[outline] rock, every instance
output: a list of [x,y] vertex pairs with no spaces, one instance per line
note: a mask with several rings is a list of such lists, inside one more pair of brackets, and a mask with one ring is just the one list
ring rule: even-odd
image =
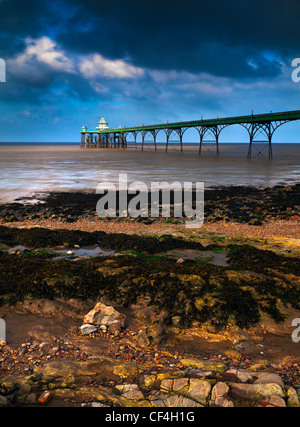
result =
[[173,380],[173,391],[177,394],[186,394],[186,393],[189,388],[189,380],[186,378],[179,378]]
[[117,320],[113,322],[108,326],[108,332],[112,334],[116,335],[116,332],[120,333],[121,329],[122,329],[122,325],[121,325],[120,321]]
[[171,393],[173,390],[173,383],[174,383],[173,379],[164,379],[161,383],[160,389],[165,392]]
[[282,388],[284,388],[284,384],[281,377],[280,376],[273,373],[263,372],[252,372],[245,370],[236,369],[233,369],[226,371],[226,374],[231,374],[236,376],[239,381],[243,383],[266,384],[273,383],[277,384]]
[[267,369],[268,365],[268,361],[266,360],[262,360],[257,363],[253,365],[249,368],[249,370],[254,372],[265,371]]
[[126,326],[125,325],[126,316],[120,313],[111,306],[107,306],[102,303],[98,303],[84,318],[84,324],[91,324],[98,327],[102,325],[109,326],[114,322],[119,321],[122,327]]
[[29,405],[35,405],[37,401],[37,395],[33,393],[32,393],[28,395],[27,396],[25,400],[25,403]]
[[10,401],[4,396],[0,395],[0,408],[3,407],[10,407],[11,405]]
[[157,321],[157,316],[156,309],[154,306],[150,306],[142,309],[138,311],[137,315],[136,313],[136,318],[145,322],[148,324],[152,324],[156,322],[154,321]]
[[93,325],[89,324],[85,324],[81,326],[80,329],[82,335],[88,335],[92,333],[97,332],[97,328]]
[[170,396],[165,400],[164,401],[164,406],[169,407],[203,407],[203,405],[183,396],[173,395],[174,396]]
[[290,407],[300,407],[299,397],[298,396],[297,392],[294,388],[290,387],[289,386],[286,392],[287,396],[287,406]]
[[133,376],[139,373],[139,369],[137,366],[133,365],[123,364],[125,365],[118,365],[113,367],[113,374],[120,377],[120,378],[125,379],[131,376]]
[[182,320],[180,316],[173,316],[171,320],[172,320],[172,325],[177,328],[180,328],[182,325]]
[[168,407],[166,408],[173,407],[203,407],[203,405],[192,400],[184,396],[178,395],[171,395],[171,397],[168,393],[164,393],[156,390],[151,392],[148,396],[148,400],[150,401],[152,407]]
[[166,336],[164,328],[160,325],[159,324],[155,324],[151,326],[142,330],[140,330],[137,336],[137,344],[143,347],[151,347],[155,345],[159,345],[165,340]]
[[284,383],[282,379],[279,375],[274,374],[274,373],[263,372],[261,373],[257,373],[254,375],[254,379],[256,376],[257,378],[254,382],[254,384],[271,384],[271,383],[279,385],[283,390],[284,386]]
[[211,391],[211,386],[209,382],[204,380],[194,379],[190,379],[189,390],[188,388],[187,396],[198,403],[201,403],[202,405],[206,405],[208,397]]
[[6,381],[7,382],[2,382],[0,386],[0,393],[5,396],[7,396],[15,392],[17,388],[16,384],[12,382]]
[[227,350],[224,352],[227,357],[231,359],[237,360],[241,360],[242,356],[240,352],[236,350]]
[[230,383],[230,393],[231,397],[235,400],[242,401],[258,401],[267,397],[276,396],[280,396],[278,397],[284,398],[284,393],[281,387],[277,384],[248,384]]
[[152,374],[153,375],[145,375],[141,377],[139,383],[141,388],[146,389],[146,390],[152,388],[156,382],[160,381],[158,380],[156,375]]
[[126,389],[122,396],[128,400],[135,400],[135,401],[139,400],[143,400],[144,398],[143,394],[140,390],[136,389]]
[[267,397],[259,401],[256,405],[256,407],[286,407],[286,404],[284,400],[280,397],[276,395],[268,397]]
[[191,358],[187,358],[185,359],[181,359],[180,362],[183,366],[188,367],[197,368],[204,371],[214,371],[222,373],[226,371],[227,368],[226,365],[219,361],[213,360],[202,360]]
[[102,403],[98,402],[92,402],[90,406],[93,407],[103,407],[104,405]]
[[213,387],[212,392],[210,406],[223,407],[234,407],[234,404],[232,400],[229,396],[229,388],[227,384],[222,382],[219,382]]

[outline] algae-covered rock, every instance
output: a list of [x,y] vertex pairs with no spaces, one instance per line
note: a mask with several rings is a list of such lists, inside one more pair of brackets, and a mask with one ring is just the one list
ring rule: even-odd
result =
[[142,330],[140,330],[137,336],[137,344],[143,347],[150,347],[161,344],[165,339],[166,337],[165,331],[163,327],[159,324],[154,324]]
[[286,392],[287,396],[287,406],[290,407],[300,407],[300,404],[298,395],[295,389],[291,387],[288,387]]
[[207,405],[207,400],[210,394],[211,390],[211,386],[209,382],[204,380],[194,379],[190,379],[189,390],[188,388],[187,396],[193,400],[203,405]]
[[204,371],[214,371],[222,373],[226,371],[227,368],[226,365],[219,361],[209,360],[202,360],[191,358],[184,358],[186,359],[181,359],[180,362],[184,367],[189,367],[196,368],[200,369]]
[[250,401],[257,401],[269,397],[274,396],[278,396],[284,399],[285,395],[281,387],[277,384],[272,383],[270,384],[248,384],[230,383],[230,394],[232,398],[241,401],[249,400]]
[[133,376],[140,372],[140,368],[139,370],[138,366],[125,364],[121,364],[113,367],[113,374],[121,378],[122,379],[126,379],[131,376]]

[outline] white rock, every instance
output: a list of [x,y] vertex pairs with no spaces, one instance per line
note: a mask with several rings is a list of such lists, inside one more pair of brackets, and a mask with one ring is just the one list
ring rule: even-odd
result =
[[97,331],[97,328],[93,325],[89,324],[85,324],[80,327],[81,333],[83,335],[88,335]]

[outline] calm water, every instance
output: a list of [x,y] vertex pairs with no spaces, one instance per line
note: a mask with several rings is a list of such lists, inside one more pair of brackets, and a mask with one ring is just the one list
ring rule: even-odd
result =
[[125,151],[103,150],[81,150],[78,145],[0,145],[0,199],[1,203],[13,200],[21,196],[32,195],[37,192],[52,191],[77,191],[82,190],[95,191],[98,184],[104,180],[117,183],[119,178],[119,173],[128,173],[128,181],[142,181],[148,184],[152,181],[204,182],[206,187],[217,185],[248,185],[271,186],[279,183],[284,184],[300,182],[300,144],[273,144],[274,159],[270,160],[262,157],[247,159],[248,144],[225,144],[220,146],[221,155],[218,157],[209,152],[200,157],[197,153],[197,147],[190,146],[186,147],[186,152],[182,153],[172,150],[166,154],[162,149],[158,152],[148,149],[143,152],[131,148]]

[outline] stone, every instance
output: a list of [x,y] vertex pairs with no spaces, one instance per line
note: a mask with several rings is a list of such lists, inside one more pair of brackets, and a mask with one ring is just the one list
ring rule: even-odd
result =
[[174,380],[172,379],[166,379],[162,380],[160,388],[161,390],[167,392],[171,393],[173,390],[173,386]]
[[97,332],[97,328],[93,325],[89,324],[85,324],[81,326],[80,329],[82,335],[88,335],[92,333]]
[[0,392],[1,394],[6,396],[11,394],[16,391],[17,387],[15,383],[7,381],[6,382],[2,382],[0,385]]
[[136,389],[129,389],[125,391],[122,396],[128,400],[143,400],[144,398],[143,394],[140,390]]
[[180,328],[182,325],[182,320],[180,316],[173,316],[171,320],[172,320],[172,325],[177,328]]
[[227,384],[222,382],[219,382],[213,387],[212,392],[210,406],[223,407],[234,407],[234,403],[233,403],[232,399],[229,398],[229,388]]
[[117,320],[113,322],[108,326],[108,332],[115,335],[117,333],[115,332],[120,332],[122,328],[121,322]]
[[256,405],[256,407],[286,407],[286,403],[285,403],[284,399],[276,395],[268,397],[267,397],[259,401]]
[[290,387],[288,387],[286,391],[287,399],[287,406],[290,407],[300,407],[299,397],[298,396],[297,392],[294,388]]
[[208,397],[211,391],[211,386],[209,382],[204,380],[194,379],[190,379],[189,390],[188,388],[187,397],[188,397],[197,402],[203,404],[201,405],[206,405]]
[[180,362],[184,367],[188,367],[197,368],[204,371],[214,371],[222,373],[226,371],[227,368],[226,365],[219,361],[215,360],[202,360],[191,358],[187,358],[185,359],[181,359]]
[[156,322],[154,321],[157,321],[157,314],[156,309],[154,306],[150,306],[142,309],[137,312],[136,317],[138,319],[148,324],[152,324]]
[[227,371],[226,370],[226,374],[231,374],[236,376],[238,380],[244,383],[264,384],[273,383],[277,384],[282,388],[284,388],[284,384],[281,377],[280,376],[273,373],[263,372],[252,372],[245,370],[235,369],[231,369]]
[[152,387],[158,380],[156,375],[152,374],[153,375],[145,375],[141,378],[139,383],[141,388],[146,389],[146,390]]
[[176,393],[181,394],[185,394],[187,391],[189,387],[189,382],[188,378],[177,378],[179,379],[174,379],[173,384],[173,391]]
[[231,359],[237,360],[241,360],[242,356],[242,355],[239,351],[235,350],[226,350],[225,353],[226,356]]
[[169,397],[163,401],[165,407],[203,407],[203,405],[190,399],[183,396],[174,395]]
[[254,384],[268,384],[273,383],[279,385],[283,390],[284,386],[284,383],[282,379],[279,375],[274,374],[274,373],[263,372],[261,373],[257,373],[253,376],[258,378],[254,381]]
[[143,347],[151,347],[155,345],[159,345],[164,341],[165,337],[166,337],[164,328],[160,325],[159,324],[155,324],[151,326],[142,330],[140,330],[137,336],[137,344]]
[[27,396],[25,400],[25,403],[29,405],[35,405],[37,401],[37,395],[33,393],[32,393],[28,395]]
[[140,371],[140,370],[137,366],[124,364],[125,365],[118,365],[113,367],[113,374],[120,377],[121,379],[125,379],[131,376],[133,376],[139,373]]
[[120,313],[111,306],[107,306],[102,303],[97,303],[95,307],[84,317],[84,324],[91,324],[98,327],[102,325],[109,326],[115,321],[119,321],[122,327],[126,326],[125,325],[126,316]]
[[248,369],[253,372],[265,371],[267,369],[268,365],[268,361],[266,360],[262,360],[257,363],[253,365]]
[[247,400],[252,401],[258,401],[267,397],[278,396],[284,398],[284,393],[281,387],[277,384],[248,384],[230,383],[230,396],[235,400],[243,401]]
[[0,408],[3,407],[7,407],[11,406],[11,405],[8,399],[4,396],[0,395]]

